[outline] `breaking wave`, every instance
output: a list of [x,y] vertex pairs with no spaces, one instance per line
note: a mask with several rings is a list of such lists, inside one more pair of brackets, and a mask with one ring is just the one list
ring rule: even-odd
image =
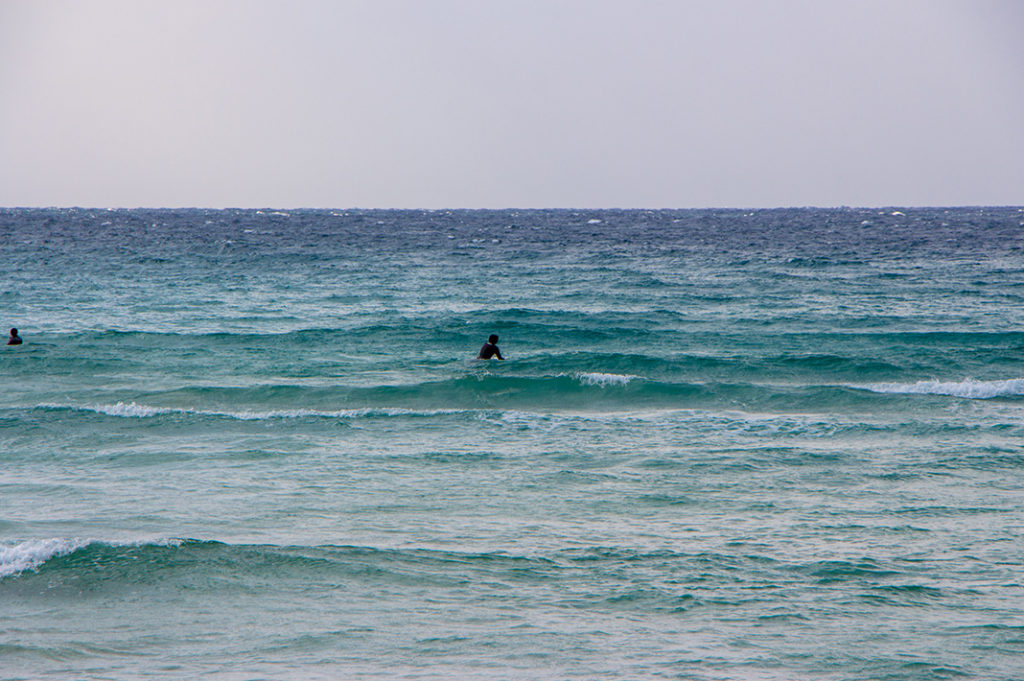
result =
[[70,405],[50,403],[38,405],[42,409],[66,410],[92,412],[111,416],[127,418],[146,418],[170,414],[194,415],[220,417],[242,420],[294,419],[301,418],[352,418],[382,416],[433,416],[463,413],[468,410],[452,409],[420,410],[397,408],[368,408],[333,410],[296,409],[276,410],[251,410],[233,411],[187,408],[177,408],[157,407],[128,402],[118,402],[113,404]]
[[89,543],[75,540],[51,538],[30,540],[12,545],[0,545],[0,579],[29,570],[33,570],[52,558],[69,554]]
[[899,394],[917,394],[944,395],[972,399],[988,399],[1006,396],[1024,396],[1024,378],[1003,380],[983,381],[968,379],[956,382],[934,380],[911,383],[877,383],[851,386],[851,387],[869,390],[876,393]]
[[578,380],[585,385],[591,386],[596,385],[602,386],[613,385],[625,385],[640,377],[632,375],[624,375],[608,373],[579,373],[575,375]]

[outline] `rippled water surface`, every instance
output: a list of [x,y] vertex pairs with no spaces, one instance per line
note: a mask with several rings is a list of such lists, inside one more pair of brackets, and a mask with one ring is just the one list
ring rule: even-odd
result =
[[[710,211],[514,211],[0,210],[0,324],[18,327],[26,343],[0,351],[0,678],[447,679],[1019,679],[1024,652],[1024,212],[1016,208]],[[498,333],[505,362],[472,359],[490,333]]]

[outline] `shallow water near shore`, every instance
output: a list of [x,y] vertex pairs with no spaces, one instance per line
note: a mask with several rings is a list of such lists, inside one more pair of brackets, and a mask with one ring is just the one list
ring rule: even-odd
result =
[[[1024,212],[1017,208],[738,211],[350,211],[0,209],[0,323],[18,327],[26,343],[0,353],[0,679],[146,679],[208,675],[225,679],[1019,679],[1024,638]],[[497,333],[506,362],[472,360],[490,333]]]

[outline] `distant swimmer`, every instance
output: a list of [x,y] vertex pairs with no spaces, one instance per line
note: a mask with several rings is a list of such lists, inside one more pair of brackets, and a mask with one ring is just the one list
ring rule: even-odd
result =
[[495,357],[500,360],[504,360],[497,345],[499,338],[497,335],[493,334],[489,336],[488,341],[482,346],[477,358],[478,359],[488,360]]
[[6,345],[19,345],[23,343],[22,338],[18,334],[18,328],[10,328],[10,337]]

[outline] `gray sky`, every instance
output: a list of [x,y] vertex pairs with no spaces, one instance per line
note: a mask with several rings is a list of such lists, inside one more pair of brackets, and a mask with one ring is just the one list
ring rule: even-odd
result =
[[488,207],[721,207],[1024,204],[1024,2],[1013,0],[364,0],[0,0],[0,206]]

